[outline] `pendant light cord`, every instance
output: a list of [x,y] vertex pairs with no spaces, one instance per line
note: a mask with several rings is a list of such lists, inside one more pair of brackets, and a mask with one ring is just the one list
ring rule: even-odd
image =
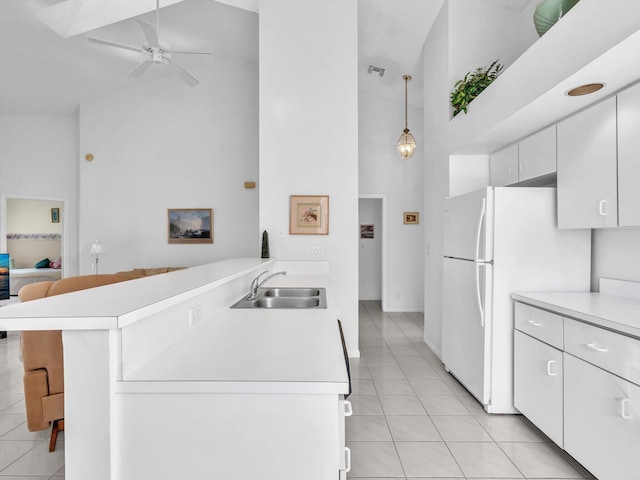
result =
[[413,78],[409,75],[403,75],[403,79],[405,80],[405,128],[404,132],[407,133],[409,132],[408,125],[408,108],[407,91],[408,81],[412,79]]

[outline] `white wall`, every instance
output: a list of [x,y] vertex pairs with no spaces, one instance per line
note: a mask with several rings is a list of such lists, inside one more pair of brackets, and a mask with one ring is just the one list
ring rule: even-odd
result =
[[[334,298],[339,318],[343,321],[347,346],[351,355],[358,355],[358,97],[357,58],[357,0],[328,1],[324,0],[264,0],[260,6],[259,24],[260,80],[260,230],[266,229],[270,235],[271,257],[312,259],[312,246],[323,248],[324,259],[330,260],[333,291],[339,292]],[[289,235],[289,195],[330,195],[329,235]]]
[[360,238],[359,242],[360,246],[359,253],[359,300],[382,300],[382,239],[383,233],[382,226],[382,208],[383,202],[381,198],[361,198],[359,201],[359,225],[374,225],[374,238],[370,239],[366,239]]
[[[46,117],[0,116],[0,195],[5,198],[20,197],[68,200],[68,206],[63,218],[67,225],[66,251],[64,261],[65,276],[74,275],[78,272],[77,242],[78,234],[77,208],[77,184],[78,180],[77,165],[77,119],[72,117]],[[1,249],[6,245],[6,237],[0,240]],[[1,225],[7,220],[0,218]]]
[[489,155],[451,155],[449,158],[449,196],[454,196],[459,195],[476,190],[489,185],[490,181],[490,160]]
[[425,79],[424,128],[426,142],[424,156],[430,160],[425,163],[424,178],[424,202],[425,246],[426,251],[425,264],[425,296],[424,339],[427,344],[437,355],[441,357],[442,341],[442,286],[443,264],[443,220],[444,198],[448,195],[449,177],[448,125],[449,111],[448,95],[450,90],[448,71],[449,67],[449,5],[445,2],[426,40],[424,50]]
[[[244,182],[258,180],[258,73],[256,64],[228,57],[214,56],[207,65],[190,70],[202,83],[192,89],[175,76],[140,83],[134,87],[83,103],[80,108],[80,244],[81,272],[89,273],[92,266],[88,252],[93,241],[100,239],[107,253],[100,260],[101,272],[107,273],[139,267],[191,266],[234,257],[260,256],[258,221],[258,190],[244,188]],[[168,245],[167,210],[171,208],[212,208],[214,243],[199,245]],[[94,161],[83,160],[86,153],[94,154]]]
[[598,282],[600,278],[609,278],[640,282],[640,228],[616,228],[612,229],[592,229],[592,291],[599,291]]
[[[367,93],[361,92],[359,98],[359,194],[385,194],[387,199],[387,298],[385,303],[387,311],[423,311],[424,275],[422,262],[424,239],[424,220],[417,225],[403,225],[403,212],[423,212],[424,200],[424,187],[423,183],[425,159],[423,154],[425,145],[423,109],[409,106],[408,125],[416,140],[417,147],[412,158],[402,159],[398,153],[396,145],[404,127],[404,91],[399,89],[397,102]],[[424,72],[407,72],[416,77]],[[408,85],[408,96],[411,96],[411,81]]]

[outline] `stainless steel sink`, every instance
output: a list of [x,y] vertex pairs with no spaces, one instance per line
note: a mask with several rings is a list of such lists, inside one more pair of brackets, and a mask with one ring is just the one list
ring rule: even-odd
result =
[[232,308],[255,308],[278,309],[301,309],[326,308],[326,292],[324,288],[288,288],[271,288],[259,289],[257,298],[251,299],[243,298],[230,307]]
[[320,289],[314,288],[269,288],[264,291],[264,297],[316,297],[320,296]]
[[319,297],[266,297],[257,298],[254,303],[256,308],[311,308],[318,307],[320,303]]

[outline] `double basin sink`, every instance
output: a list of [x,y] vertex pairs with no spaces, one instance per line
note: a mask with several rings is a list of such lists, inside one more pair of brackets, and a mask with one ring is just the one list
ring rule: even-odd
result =
[[326,308],[326,293],[325,288],[303,288],[280,287],[276,288],[265,288],[259,289],[258,294],[255,298],[251,299],[244,297],[233,305],[230,308],[257,308],[280,309],[293,309]]

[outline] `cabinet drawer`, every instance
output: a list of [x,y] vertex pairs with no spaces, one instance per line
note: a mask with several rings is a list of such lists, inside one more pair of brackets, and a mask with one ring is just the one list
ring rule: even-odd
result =
[[559,315],[524,304],[517,302],[515,304],[515,328],[532,336],[561,350],[563,349],[563,317]]
[[563,447],[563,353],[559,350],[516,330],[514,337],[514,406],[559,446]]
[[640,399],[640,387],[619,378],[599,368],[589,364],[570,355],[564,354],[565,381],[564,436],[564,449],[599,479],[628,480],[640,478]]
[[640,386],[640,340],[584,323],[565,318],[564,322],[565,338],[565,351],[592,364],[602,368],[634,383]]

